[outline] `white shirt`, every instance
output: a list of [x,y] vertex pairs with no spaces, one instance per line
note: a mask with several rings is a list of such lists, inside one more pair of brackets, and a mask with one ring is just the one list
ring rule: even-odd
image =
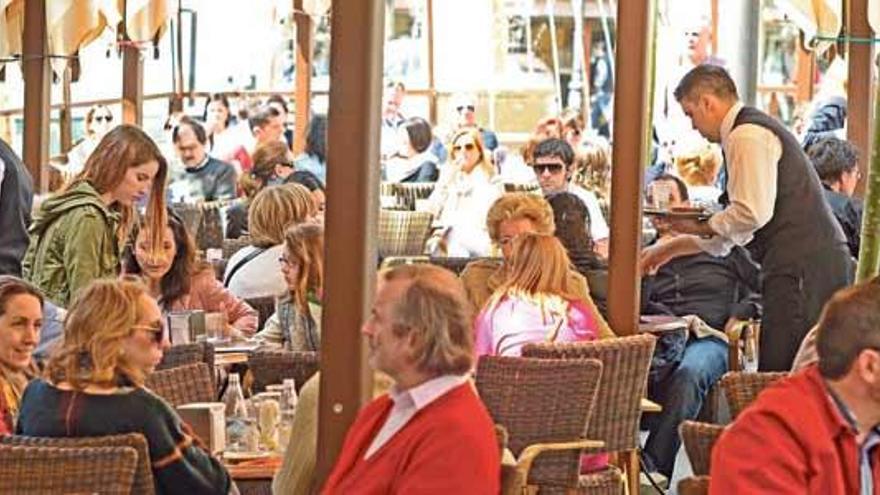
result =
[[[246,263],[235,272],[228,284],[228,288],[237,298],[246,299],[271,296],[276,297],[285,293],[288,289],[278,260],[284,250],[284,245],[278,245],[267,249]],[[237,263],[258,248],[252,246],[246,246],[232,255],[227,264],[224,280]]]
[[583,201],[589,213],[589,220],[590,234],[594,242],[603,240],[609,238],[609,227],[604,217],[597,197],[593,192],[574,184],[569,183],[567,189],[568,192],[573,194]]
[[701,249],[715,256],[726,256],[734,245],[744,245],[751,241],[755,232],[772,220],[777,192],[778,163],[782,156],[782,143],[772,131],[754,124],[744,124],[733,128],[736,117],[743,108],[742,103],[736,103],[725,116],[721,125],[721,143],[726,159],[728,180],[727,191],[730,203],[726,208],[709,219],[709,225],[717,235],[709,239],[701,239],[697,241]]
[[364,459],[369,459],[413,418],[415,414],[454,388],[468,381],[468,376],[450,375],[443,375],[406,390],[400,391],[395,385],[389,392],[390,397],[394,404],[385,422],[371,443],[365,454]]

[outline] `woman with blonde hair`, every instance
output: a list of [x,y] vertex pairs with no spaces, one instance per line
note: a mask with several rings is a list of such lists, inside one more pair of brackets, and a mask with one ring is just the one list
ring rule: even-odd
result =
[[568,275],[571,264],[565,249],[556,237],[548,234],[527,233],[517,237],[514,242],[507,279],[497,288],[478,316],[476,322],[476,352],[478,356],[485,355],[519,356],[523,344],[543,341],[566,342],[593,340],[598,337],[599,327],[595,317],[596,309],[588,306],[588,302],[580,297]]
[[248,213],[251,203],[258,193],[270,185],[283,185],[294,171],[294,156],[283,141],[273,141],[258,146],[253,155],[253,168],[239,177],[239,185],[246,196],[229,208],[227,212],[227,218],[226,237],[232,239],[236,239],[248,233],[249,229],[248,218]]
[[87,161],[84,169],[57,195],[45,201],[35,215],[29,230],[30,243],[23,262],[25,278],[38,287],[48,299],[65,308],[81,288],[95,279],[116,277],[119,273],[121,251],[127,241],[136,216],[136,204],[147,201],[146,221],[152,226],[153,244],[158,249],[162,229],[166,223],[165,194],[167,163],[154,142],[139,127],[123,125],[113,129],[103,138]]
[[84,289],[70,308],[65,324],[64,342],[48,363],[45,377],[31,382],[24,391],[16,434],[41,437],[90,437],[139,432],[147,441],[156,494],[228,493],[233,484],[223,465],[203,449],[171,406],[143,386],[145,376],[161,359],[163,346],[167,345],[161,311],[142,285],[128,280],[96,281]]
[[440,235],[445,242],[446,252],[449,256],[484,256],[490,253],[491,243],[484,222],[487,213],[492,204],[503,192],[502,186],[497,177],[495,167],[488,152],[485,148],[479,130],[472,128],[462,128],[454,133],[450,143],[450,161],[443,166],[435,188],[422,209],[431,212],[442,227]]
[[251,204],[248,213],[251,243],[232,255],[227,265],[223,280],[226,287],[239,298],[254,298],[270,296],[279,296],[285,292],[287,288],[278,259],[283,255],[284,232],[289,226],[314,220],[317,213],[317,209],[310,193],[304,186],[297,184],[287,184],[276,186],[269,186],[258,193]]
[[290,226],[285,233],[285,251],[279,260],[290,293],[280,301],[277,312],[267,321],[263,330],[258,334],[269,345],[282,347],[288,350],[318,352],[320,347],[321,298],[323,293],[324,231],[322,225],[306,223]]
[[690,153],[677,156],[675,162],[677,174],[681,177],[687,186],[689,196],[694,203],[707,205],[716,204],[722,191],[714,185],[722,162],[719,149],[714,145],[708,144]]

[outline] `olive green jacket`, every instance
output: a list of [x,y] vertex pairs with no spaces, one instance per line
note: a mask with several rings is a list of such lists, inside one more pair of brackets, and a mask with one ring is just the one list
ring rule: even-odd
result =
[[90,183],[83,182],[45,201],[37,212],[29,229],[29,246],[23,261],[23,271],[25,278],[42,290],[45,296],[55,304],[66,308],[80,289],[96,278],[115,278],[119,272],[121,246],[116,233],[120,220],[120,214],[108,208]]

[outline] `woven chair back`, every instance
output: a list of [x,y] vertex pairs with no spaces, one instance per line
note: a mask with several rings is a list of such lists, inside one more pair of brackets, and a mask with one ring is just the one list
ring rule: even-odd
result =
[[378,251],[381,258],[392,256],[405,256],[420,255],[424,253],[426,241],[430,232],[433,216],[427,212],[381,210],[379,217],[378,240]]
[[710,471],[711,461],[711,450],[720,435],[724,430],[724,426],[720,425],[686,420],[680,424],[680,434],[682,442],[691,464],[694,476],[708,475]]
[[214,388],[212,377],[213,372],[204,362],[155,371],[147,378],[145,386],[174,407],[184,404],[199,402],[211,402],[216,400],[216,392]]
[[540,185],[537,183],[504,183],[504,187],[505,193],[527,192],[528,193],[540,193]]
[[639,425],[641,414],[641,399],[646,396],[647,376],[656,339],[650,335],[631,336],[588,342],[527,344],[522,351],[522,356],[546,359],[598,359],[604,365],[596,404],[587,434],[589,439],[605,441],[605,451],[614,452],[639,448]]
[[[547,360],[493,356],[482,356],[477,363],[476,387],[494,422],[503,426],[508,434],[508,446],[517,457],[525,447],[538,443],[567,442],[584,439],[602,372],[602,364],[597,360]],[[538,457],[529,474],[529,484],[540,485],[577,486],[580,451],[562,451],[554,453],[545,453]]]
[[750,404],[751,404],[764,389],[771,384],[789,375],[787,372],[729,372],[724,375],[720,381],[720,386],[724,393],[728,403],[732,420],[734,419]]
[[248,358],[248,367],[253,377],[252,392],[257,393],[264,391],[268,385],[282,383],[284,379],[289,378],[295,379],[297,391],[301,388],[306,381],[319,370],[319,354],[315,352],[298,352],[275,349],[258,349],[250,354]]
[[133,486],[138,460],[138,453],[134,448],[125,446],[105,447],[77,447],[67,448],[0,444],[0,493],[39,495],[82,493],[96,493],[111,495],[121,495],[133,493]]
[[132,447],[137,453],[137,465],[133,480],[132,493],[138,495],[151,495],[155,493],[155,489],[147,441],[141,433],[127,433],[125,434],[111,435],[96,437],[35,437],[16,435],[0,437],[0,443],[10,445],[67,448],[90,447]]
[[187,365],[199,363],[205,363],[211,371],[214,369],[214,348],[212,344],[205,342],[196,342],[198,343],[181,344],[172,346],[164,351],[162,359],[156,368],[157,371]]

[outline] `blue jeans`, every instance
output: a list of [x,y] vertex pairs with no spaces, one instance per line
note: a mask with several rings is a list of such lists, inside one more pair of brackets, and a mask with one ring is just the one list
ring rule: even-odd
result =
[[707,337],[699,339],[691,338],[688,342],[681,362],[674,372],[663,382],[649,390],[649,397],[662,406],[662,412],[655,414],[648,413],[644,417],[644,424],[649,430],[649,436],[644,450],[647,464],[667,477],[671,478],[677,452],[680,446],[678,427],[682,421],[696,418],[711,387],[728,370],[728,347],[726,343],[714,337]]

